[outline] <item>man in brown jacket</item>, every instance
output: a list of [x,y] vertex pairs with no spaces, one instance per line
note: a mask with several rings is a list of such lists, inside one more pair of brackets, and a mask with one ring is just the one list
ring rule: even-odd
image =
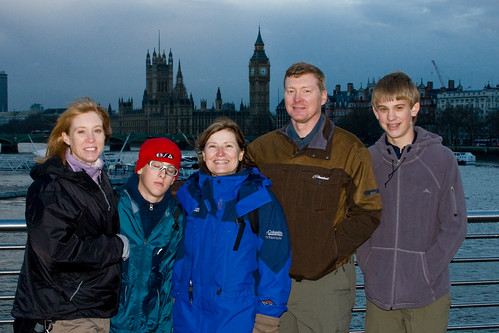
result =
[[249,145],[248,154],[258,165],[263,174],[273,182],[273,190],[283,207],[289,228],[292,251],[292,262],[290,273],[292,280],[292,288],[288,303],[288,311],[282,314],[280,332],[348,332],[355,299],[356,275],[352,257],[356,249],[369,237],[379,224],[381,212],[381,203],[368,149],[354,135],[336,126],[320,109],[327,100],[327,92],[325,88],[325,76],[319,68],[306,63],[297,63],[288,68],[284,80],[286,109],[292,120],[284,127],[261,136]]

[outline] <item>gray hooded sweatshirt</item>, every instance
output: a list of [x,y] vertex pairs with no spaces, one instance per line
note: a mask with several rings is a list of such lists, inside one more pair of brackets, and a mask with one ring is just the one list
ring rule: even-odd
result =
[[423,307],[435,301],[450,291],[449,264],[465,237],[467,228],[467,215],[462,183],[456,159],[452,151],[441,144],[442,138],[419,127],[414,127],[417,136],[415,142],[405,147],[399,159],[392,146],[386,143],[386,133],[369,149],[376,178],[380,191],[383,207],[380,225],[371,236],[357,251],[357,259],[364,276],[366,298],[383,310]]

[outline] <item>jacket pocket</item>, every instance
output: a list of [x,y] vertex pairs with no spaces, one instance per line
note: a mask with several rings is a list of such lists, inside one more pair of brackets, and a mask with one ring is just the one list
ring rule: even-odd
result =
[[394,252],[390,249],[382,249],[374,247],[370,249],[364,262],[362,265],[362,269],[366,291],[368,297],[384,304],[390,304],[392,296]]
[[433,292],[428,272],[428,268],[425,257],[423,252],[419,252],[403,251],[399,250],[396,270],[395,285],[395,304],[419,304],[433,298]]
[[336,212],[342,192],[341,189],[343,185],[339,174],[333,170],[319,168],[315,170],[303,170],[300,175],[301,180],[298,183],[302,185],[298,190],[300,193],[305,195],[305,204],[312,208],[316,213],[329,214]]

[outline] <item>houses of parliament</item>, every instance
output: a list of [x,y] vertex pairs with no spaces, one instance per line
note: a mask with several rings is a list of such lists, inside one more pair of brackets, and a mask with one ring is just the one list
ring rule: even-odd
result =
[[201,100],[200,108],[196,110],[192,95],[188,95],[184,82],[180,62],[178,64],[176,75],[174,81],[174,64],[171,50],[167,57],[165,53],[147,52],[145,65],[146,69],[146,85],[143,95],[141,108],[134,108],[133,99],[124,100],[120,97],[118,115],[112,118],[113,133],[121,134],[136,133],[146,133],[150,135],[179,134],[196,136],[201,133],[217,118],[221,116],[227,116],[237,122],[246,136],[258,136],[275,128],[274,119],[270,112],[269,99],[270,64],[269,59],[265,53],[264,45],[259,29],[253,54],[249,61],[249,106],[241,104],[238,111],[233,103],[222,103],[220,89],[218,89],[214,106],[208,110],[206,100]]

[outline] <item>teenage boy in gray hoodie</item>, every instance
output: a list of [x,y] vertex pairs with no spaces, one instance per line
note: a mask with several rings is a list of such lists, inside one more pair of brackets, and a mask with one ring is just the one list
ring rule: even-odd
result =
[[450,282],[448,265],[466,236],[467,215],[462,184],[456,158],[451,150],[442,145],[440,137],[414,125],[420,106],[420,95],[416,86],[407,75],[400,71],[384,76],[377,84],[372,92],[372,103],[374,114],[385,132],[375,144],[369,148],[375,174],[379,187],[383,208],[380,225],[366,242],[358,249],[357,259],[364,276],[367,305],[365,324],[366,333],[381,332],[385,333],[396,332],[446,332],[450,307]]

